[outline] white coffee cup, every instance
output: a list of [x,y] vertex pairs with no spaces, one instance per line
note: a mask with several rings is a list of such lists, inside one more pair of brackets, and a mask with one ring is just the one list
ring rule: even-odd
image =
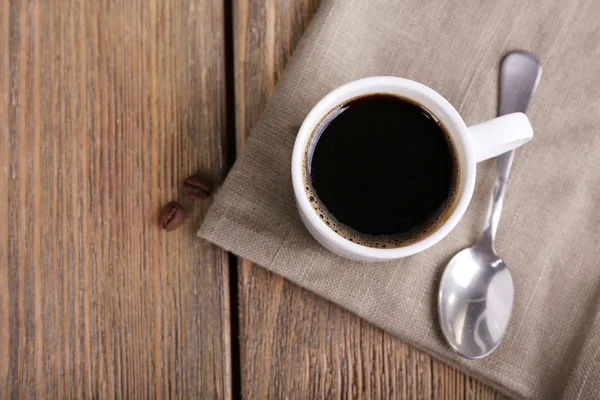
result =
[[[300,217],[308,230],[320,244],[334,253],[352,260],[369,261],[383,261],[396,259],[416,254],[436,244],[454,228],[465,213],[473,194],[476,178],[476,163],[491,158],[522,145],[532,138],[533,131],[527,116],[522,113],[515,113],[496,118],[470,127],[466,126],[462,118],[451,104],[434,90],[418,82],[396,77],[378,76],[357,80],[346,84],[334,90],[317,103],[307,116],[300,128],[294,146],[291,167],[293,186]],[[311,205],[305,188],[304,177],[308,167],[305,153],[309,145],[309,140],[319,140],[312,137],[312,133],[332,110],[351,99],[367,95],[381,93],[392,94],[407,98],[422,105],[435,115],[451,136],[459,154],[460,174],[459,194],[454,209],[447,217],[445,222],[423,239],[403,247],[391,248],[373,248],[353,242],[339,235],[322,220]]]

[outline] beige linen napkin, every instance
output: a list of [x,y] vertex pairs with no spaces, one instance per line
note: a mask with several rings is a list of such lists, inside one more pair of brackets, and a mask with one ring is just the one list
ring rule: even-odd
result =
[[[325,0],[298,47],[244,151],[225,181],[198,235],[241,256],[251,260],[332,301],[384,329],[517,398],[600,398],[600,3],[596,0],[499,1],[495,0]],[[346,82],[371,75],[393,75],[413,79],[434,88],[456,107],[469,125],[496,116],[499,60],[506,52],[516,49],[528,50],[540,57],[544,72],[528,114],[536,134],[531,142],[517,151],[497,237],[497,249],[512,271],[516,289],[514,311],[507,335],[497,351],[483,360],[469,361],[458,357],[446,346],[438,327],[436,299],[440,275],[451,255],[473,243],[481,231],[495,172],[493,161],[479,165],[476,193],[464,218],[446,239],[419,255],[393,262],[373,264],[351,262],[327,252],[308,234],[297,216],[290,177],[290,158],[297,129],[312,106],[329,91]]]

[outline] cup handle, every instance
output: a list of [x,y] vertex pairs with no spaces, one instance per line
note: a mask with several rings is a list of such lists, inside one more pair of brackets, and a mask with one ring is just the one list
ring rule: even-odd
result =
[[509,114],[478,124],[468,127],[474,148],[475,157],[477,163],[497,156],[501,154],[514,149],[531,140],[533,136],[533,130],[528,118],[525,114],[519,112]]

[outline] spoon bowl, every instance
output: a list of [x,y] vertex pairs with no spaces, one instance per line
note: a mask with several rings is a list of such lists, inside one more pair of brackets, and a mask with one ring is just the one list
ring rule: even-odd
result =
[[474,359],[484,357],[491,353],[499,344],[507,329],[512,309],[514,294],[514,289],[512,277],[505,263],[492,251],[488,251],[479,246],[475,246],[461,251],[453,257],[446,268],[442,277],[439,295],[439,307],[441,328],[445,337],[452,348],[466,358]]

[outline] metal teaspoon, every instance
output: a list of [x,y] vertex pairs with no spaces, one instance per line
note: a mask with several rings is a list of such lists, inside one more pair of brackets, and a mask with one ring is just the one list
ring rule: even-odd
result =
[[[507,266],[496,253],[494,243],[496,231],[500,217],[506,185],[514,155],[514,150],[497,157],[497,177],[488,211],[486,226],[480,239],[474,246],[463,250],[456,254],[447,265],[442,277],[439,291],[438,306],[441,329],[450,347],[462,356],[471,359],[481,358],[490,354],[500,343],[507,329],[513,306],[514,288],[512,278]],[[541,67],[535,56],[525,51],[514,51],[504,57],[501,67],[500,78],[499,115],[517,112],[525,112],[541,76]]]

